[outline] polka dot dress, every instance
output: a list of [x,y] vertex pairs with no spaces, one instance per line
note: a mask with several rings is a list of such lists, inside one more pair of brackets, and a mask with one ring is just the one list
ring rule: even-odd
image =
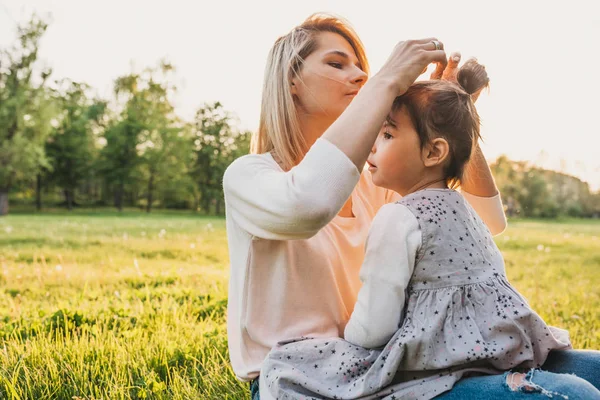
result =
[[543,364],[550,350],[571,348],[567,332],[547,325],[529,306],[524,298],[511,286],[506,277],[503,259],[487,228],[473,209],[458,192],[450,189],[426,189],[407,196],[398,202],[408,208],[418,220],[422,236],[422,242],[407,293],[407,298],[401,325],[385,347],[374,350],[363,349],[338,338],[330,339],[301,338],[279,343],[269,354],[261,369],[261,398],[292,399],[401,399],[430,399],[452,388],[453,384],[466,374],[477,373],[495,374],[516,367],[537,367]]

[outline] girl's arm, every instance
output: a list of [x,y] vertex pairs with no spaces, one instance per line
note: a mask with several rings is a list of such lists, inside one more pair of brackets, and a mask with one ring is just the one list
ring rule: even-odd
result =
[[365,247],[365,258],[360,273],[360,277],[363,285],[359,292],[357,302],[350,319],[345,328],[344,338],[353,344],[366,348],[374,348],[384,346],[400,327],[405,299],[405,293],[413,272],[417,253],[421,245],[421,233],[417,219],[405,206],[398,204],[387,204],[382,207],[374,218]]

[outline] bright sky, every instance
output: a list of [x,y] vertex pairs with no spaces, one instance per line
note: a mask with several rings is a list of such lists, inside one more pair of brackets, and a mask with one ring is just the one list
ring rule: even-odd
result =
[[464,58],[475,55],[486,67],[491,79],[491,92],[481,96],[477,104],[483,122],[484,150],[490,161],[501,154],[578,176],[589,182],[593,189],[600,190],[600,130],[597,123],[600,112],[600,82],[597,71],[600,64],[600,8],[595,1],[569,0],[552,5],[547,1],[505,1],[501,2],[463,1],[350,1],[303,0],[294,2],[277,0],[234,1],[223,0],[199,1],[177,0],[162,1],[138,0],[0,0],[0,47],[13,43],[17,22],[26,20],[32,12],[52,15],[52,22],[42,42],[41,58],[54,69],[54,78],[67,77],[91,84],[103,97],[110,97],[112,81],[120,75],[154,65],[164,56],[177,67],[180,92],[176,100],[180,115],[190,119],[196,108],[204,102],[220,101],[239,117],[241,127],[253,130],[258,126],[263,69],[268,51],[277,37],[286,33],[310,14],[319,11],[333,12],[349,20],[363,40],[374,73],[378,71],[397,42],[406,39],[437,36],[448,51],[460,50]]

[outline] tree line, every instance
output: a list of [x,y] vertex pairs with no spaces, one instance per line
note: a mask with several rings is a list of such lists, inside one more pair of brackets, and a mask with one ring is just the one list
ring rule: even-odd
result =
[[175,69],[169,62],[161,61],[157,66],[118,77],[114,82],[113,98],[109,100],[98,98],[87,84],[66,79],[50,81],[51,69],[39,69],[37,64],[39,43],[49,24],[35,16],[28,23],[19,26],[16,44],[0,51],[0,215],[8,214],[9,200],[35,196],[36,208],[41,209],[46,198],[52,204],[58,192],[63,199],[60,203],[70,210],[79,205],[113,205],[120,210],[127,206],[144,207],[149,213],[153,206],[185,208],[220,214],[224,208],[221,180],[226,167],[236,158],[249,152],[250,133],[235,129],[235,118],[218,102],[201,105],[191,121],[185,121],[176,115],[172,101],[177,89],[172,83]]
[[[9,202],[34,202],[37,208],[60,205],[70,210],[79,206],[113,206],[120,210],[126,207],[138,207],[150,212],[153,207],[187,209],[218,215],[225,211],[221,182],[225,169],[236,158],[249,152],[251,133],[235,129],[235,118],[218,102],[201,105],[190,122],[176,115],[172,101],[177,89],[173,82],[175,67],[165,60],[141,72],[122,75],[114,81],[112,99],[101,99],[87,84],[66,79],[51,80],[52,70],[38,66],[39,43],[49,25],[37,16],[17,28],[17,40],[12,47],[0,50],[0,216],[9,213]],[[509,216],[554,217],[561,215],[584,217],[600,217],[600,194],[591,192],[588,184],[574,177],[501,157],[491,166]]]

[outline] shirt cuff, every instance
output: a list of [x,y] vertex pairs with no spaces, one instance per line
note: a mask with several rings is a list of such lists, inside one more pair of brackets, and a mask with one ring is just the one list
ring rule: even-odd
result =
[[506,217],[503,206],[500,193],[491,197],[483,197],[471,194],[463,190],[460,192],[464,197],[475,210],[488,227],[490,231],[493,235],[497,235],[503,232],[506,228],[507,224]]

